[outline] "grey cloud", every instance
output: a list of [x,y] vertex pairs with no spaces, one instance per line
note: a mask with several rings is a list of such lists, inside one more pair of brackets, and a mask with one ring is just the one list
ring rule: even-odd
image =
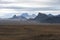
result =
[[4,2],[0,1],[0,4],[5,4],[14,3],[12,2]]
[[50,10],[55,11],[56,11],[60,10],[60,8],[48,7],[43,7],[39,8],[27,7],[0,7],[0,9],[13,9],[19,11],[19,10],[22,11],[52,11]]
[[7,2],[0,0],[0,4],[5,4],[14,3],[12,2],[5,1]]
[[50,2],[44,2],[43,0],[43,2],[30,0],[14,0],[17,2],[10,2],[6,1],[6,2],[0,0],[0,4],[4,4],[15,3],[23,3],[21,4],[25,3],[29,4],[28,3],[36,5],[40,5],[40,4],[44,5],[55,6],[60,6],[60,0],[53,0]]
[[60,0],[52,0],[52,2],[47,2],[46,4],[53,6],[55,6],[59,5],[60,7]]
[[[53,0],[50,2],[38,2],[40,1],[36,2],[37,1],[34,2],[32,0],[21,0],[17,0],[17,3],[19,1],[20,3],[24,2],[22,3],[28,3],[26,4],[31,3],[33,4],[34,3],[34,6],[35,4],[40,5],[40,3],[44,4],[45,5],[51,6],[52,7],[47,7],[35,8],[29,7],[31,8],[27,7],[1,7],[0,5],[0,9],[12,9],[16,10],[29,11],[46,11],[50,10],[48,11],[53,10],[60,10],[60,7],[57,6],[60,6],[60,0]],[[0,0],[0,4],[4,3],[8,3],[6,4],[10,3],[14,3],[15,2],[10,2],[6,1],[8,2],[3,2]]]
[[43,2],[38,1],[28,0],[18,0],[19,2],[24,3],[33,3],[40,4],[40,3],[48,5],[60,5],[60,0],[51,0],[51,2],[47,2],[48,0],[46,2],[42,1]]

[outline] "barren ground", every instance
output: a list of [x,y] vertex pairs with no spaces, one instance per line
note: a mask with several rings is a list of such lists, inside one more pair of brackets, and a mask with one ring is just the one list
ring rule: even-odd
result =
[[0,40],[60,40],[60,25],[0,25]]

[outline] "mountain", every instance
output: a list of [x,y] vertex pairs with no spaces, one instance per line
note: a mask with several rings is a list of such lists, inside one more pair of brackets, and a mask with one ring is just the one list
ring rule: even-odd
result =
[[50,14],[51,15],[42,14],[44,13],[39,13],[38,16],[33,20],[35,20],[42,23],[60,23],[60,15],[54,16]]
[[15,15],[13,15],[13,18],[17,18],[17,16]]
[[60,17],[59,16],[55,16],[53,17],[48,18],[44,21],[47,23],[60,23]]
[[34,20],[41,22],[42,22],[49,17],[45,14],[41,13],[39,13],[35,18]]
[[49,17],[53,17],[55,15],[49,14],[48,15]]
[[32,19],[36,17],[36,15],[34,14],[30,15],[27,13],[22,13],[22,14],[18,16],[14,15],[13,16],[11,19],[30,19],[31,18]]
[[45,21],[47,23],[60,23],[60,15],[55,15],[57,16],[52,16],[47,18]]
[[29,15],[28,13],[24,13],[20,15],[28,19],[33,18],[37,17],[36,16],[35,14]]
[[12,15],[14,16],[10,19],[22,19],[20,20],[25,19],[27,19],[25,17],[21,16]]
[[30,15],[29,14],[29,19],[33,19],[37,16],[34,14]]
[[19,16],[22,16],[28,19],[29,19],[30,14],[29,16],[28,13],[23,13]]

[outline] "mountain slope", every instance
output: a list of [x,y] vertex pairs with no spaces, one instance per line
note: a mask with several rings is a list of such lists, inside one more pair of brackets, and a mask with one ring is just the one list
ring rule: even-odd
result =
[[37,17],[36,16],[34,20],[42,22],[49,17],[45,14],[41,13],[39,13]]
[[51,15],[47,15],[42,13],[37,14],[39,15],[33,20],[35,20],[41,23],[60,23],[60,15],[55,16]]
[[26,18],[22,16],[18,16],[14,15],[11,19],[18,19],[23,20],[21,19],[26,19]]

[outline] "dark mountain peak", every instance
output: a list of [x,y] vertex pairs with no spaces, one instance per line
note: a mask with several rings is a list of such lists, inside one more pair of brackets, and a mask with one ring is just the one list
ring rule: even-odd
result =
[[40,21],[41,22],[49,17],[45,14],[41,13],[39,13],[35,18],[34,20]]
[[43,13],[40,13],[39,11],[38,17],[46,17],[47,15]]
[[13,18],[16,18],[18,16],[14,15],[13,14]]
[[38,21],[42,23],[60,23],[60,15],[54,16],[50,14],[48,15],[41,13],[38,14],[38,15],[34,20]]
[[43,18],[47,17],[47,15],[42,13],[39,13],[36,18]]

